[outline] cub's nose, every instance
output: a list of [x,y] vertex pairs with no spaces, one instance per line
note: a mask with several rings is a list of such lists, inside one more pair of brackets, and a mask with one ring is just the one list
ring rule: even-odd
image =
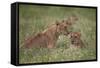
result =
[[71,43],[74,44],[74,40],[72,40]]

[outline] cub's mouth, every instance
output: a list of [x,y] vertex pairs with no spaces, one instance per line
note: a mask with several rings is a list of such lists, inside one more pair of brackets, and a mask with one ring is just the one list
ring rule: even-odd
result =
[[75,45],[75,44],[79,44],[79,41],[75,40],[72,40],[71,43]]

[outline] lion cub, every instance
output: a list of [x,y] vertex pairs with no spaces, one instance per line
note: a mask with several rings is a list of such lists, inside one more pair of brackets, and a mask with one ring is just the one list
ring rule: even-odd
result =
[[60,22],[56,21],[57,22],[53,24],[43,31],[39,33],[35,36],[33,36],[29,38],[25,41],[25,45],[23,45],[27,48],[38,47],[44,47],[51,48],[55,47],[55,45],[58,39],[59,35],[63,35],[61,34],[66,35],[68,35],[69,31],[68,32],[68,28],[72,26],[78,19],[76,16],[71,16],[73,17],[70,17],[66,20],[64,20]]
[[83,42],[81,38],[81,33],[79,32],[71,32],[70,35],[71,43],[71,47],[81,48],[85,47]]

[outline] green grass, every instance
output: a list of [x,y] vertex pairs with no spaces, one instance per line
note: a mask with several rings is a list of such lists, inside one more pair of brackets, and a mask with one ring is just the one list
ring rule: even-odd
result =
[[49,49],[47,48],[34,48],[26,50],[20,48],[19,51],[19,63],[38,63],[45,62],[66,61],[89,60],[96,59],[96,9],[90,8],[81,8],[65,7],[59,7],[45,6],[21,5],[19,7],[19,37],[20,35],[19,40],[20,47],[23,46],[24,40],[29,37],[33,35],[33,36],[47,28],[47,26],[52,24],[55,23],[56,20],[60,21],[64,19],[66,19],[71,15],[75,14],[79,17],[79,21],[74,25],[73,24],[73,29],[70,30],[74,32],[74,31],[78,32],[78,31],[82,33],[82,39],[86,47],[82,49],[70,48],[70,39],[68,37],[61,35],[58,40],[56,44],[56,48]]

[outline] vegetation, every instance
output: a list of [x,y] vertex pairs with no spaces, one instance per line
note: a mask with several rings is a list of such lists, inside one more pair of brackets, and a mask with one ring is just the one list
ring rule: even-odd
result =
[[56,20],[60,21],[64,19],[67,19],[70,15],[75,14],[79,17],[79,21],[74,25],[73,24],[73,29],[69,29],[72,31],[75,32],[81,32],[82,36],[83,37],[81,37],[86,47],[86,48],[81,49],[77,48],[71,48],[70,45],[70,39],[68,37],[61,35],[58,40],[56,46],[57,47],[52,49],[44,48],[34,48],[26,50],[19,48],[19,62],[23,64],[26,63],[34,63],[49,62],[53,62],[68,61],[87,60],[91,60],[96,59],[96,9],[92,8],[86,8],[68,7],[60,7],[54,6],[56,7],[51,6],[47,6],[31,5],[20,5],[19,8],[19,41],[20,43],[19,47],[23,46],[24,42],[25,39],[31,36],[33,36],[47,28],[47,26],[52,24],[55,23]]

